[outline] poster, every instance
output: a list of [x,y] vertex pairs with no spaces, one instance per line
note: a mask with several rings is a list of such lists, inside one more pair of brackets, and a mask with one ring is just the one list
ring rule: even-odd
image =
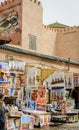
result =
[[27,74],[27,82],[28,86],[35,86],[35,75],[36,67],[30,67],[29,69],[28,67]]
[[49,123],[48,122],[48,115],[45,114],[44,117],[44,124],[46,127]]
[[38,95],[38,90],[31,90],[31,100],[33,101],[37,101]]
[[27,103],[27,107],[32,110],[36,110],[37,105],[35,101],[28,101]]
[[40,125],[41,127],[44,126],[44,115],[39,115],[40,121]]
[[27,102],[29,100],[31,100],[31,91],[28,87],[28,89],[26,89],[26,98]]
[[29,129],[29,125],[31,118],[30,120],[30,116],[24,116],[26,117],[21,117],[21,130],[28,130]]
[[79,74],[75,73],[74,72],[73,77],[74,87],[79,87]]
[[23,100],[23,88],[22,88],[18,90],[17,91],[17,97],[19,100]]
[[26,84],[26,77],[24,73],[23,75],[19,75],[20,80],[20,84],[21,86],[25,86]]
[[58,100],[56,101],[60,100],[60,101],[65,99],[65,91],[64,86],[60,86],[62,87],[59,86],[57,87],[53,87],[51,91],[50,92],[50,100]]
[[15,60],[17,61],[9,61],[9,69],[10,73],[14,72],[12,73],[24,74],[25,66],[25,62],[19,61]]
[[40,110],[45,111],[46,109],[46,86],[42,85],[40,87],[39,85],[38,92],[37,105],[37,110]]
[[64,82],[65,73],[63,72],[57,72],[52,74],[51,86],[53,87],[54,85],[54,87],[57,86],[64,86],[65,85]]
[[37,66],[36,71],[36,78],[35,82],[37,83],[34,84],[39,85],[41,84],[41,68],[38,68]]
[[11,118],[10,120],[7,120],[7,130],[14,130],[15,129],[14,126],[14,122]]
[[66,115],[67,111],[66,106],[67,108],[66,103],[67,102],[62,101],[64,102],[60,102],[59,105],[62,115]]
[[34,86],[38,86],[41,82],[41,69],[36,67],[29,67],[27,71],[27,85],[31,87]]
[[15,129],[17,129],[21,127],[21,120],[19,119],[15,119],[14,122]]
[[65,87],[66,89],[69,88],[67,89],[72,88],[74,87],[73,82],[73,73],[69,72],[70,73],[65,73]]
[[63,72],[56,72],[52,73],[47,77],[44,79],[43,84],[44,85],[48,88],[46,89],[51,89],[52,87],[59,86],[65,86],[65,79],[64,81],[65,73]]
[[0,62],[0,72],[9,73],[9,68],[8,63],[4,62]]

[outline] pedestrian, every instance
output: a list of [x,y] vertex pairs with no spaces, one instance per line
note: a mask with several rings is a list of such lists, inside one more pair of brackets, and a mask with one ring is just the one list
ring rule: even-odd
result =
[[3,103],[4,105],[4,96],[1,92],[0,95],[0,130],[5,130],[5,124],[6,120],[5,115],[5,109]]
[[78,96],[78,87],[74,87],[74,88],[71,92],[71,96],[75,101],[75,108],[77,109],[78,106],[77,105],[79,101]]

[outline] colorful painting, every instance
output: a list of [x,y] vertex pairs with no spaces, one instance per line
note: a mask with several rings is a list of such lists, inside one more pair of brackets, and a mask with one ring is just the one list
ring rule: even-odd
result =
[[9,72],[9,68],[8,63],[4,62],[0,62],[0,72],[8,73]]
[[31,90],[31,100],[33,101],[37,101],[38,95],[38,90]]
[[31,118],[30,120],[30,116],[25,116],[27,117],[21,117],[21,130],[28,130],[29,129],[29,125]]
[[7,120],[7,130],[14,130],[15,129],[14,126],[14,122],[11,118],[10,120]]
[[46,109],[46,86],[42,85],[40,87],[39,85],[38,92],[37,105],[37,110],[45,111]]
[[21,21],[22,18],[21,13],[22,15],[21,10],[21,4],[22,3],[18,4],[17,5],[12,7],[8,9],[6,9],[0,13],[0,40],[5,41],[3,40],[8,40],[9,41],[10,39],[10,44],[22,45],[21,44],[21,34],[22,26],[21,28],[22,21],[21,23],[22,19]]
[[14,122],[15,129],[20,128],[21,127],[21,123],[20,119],[15,119]]
[[73,75],[73,79],[74,87],[79,87],[79,74],[78,73],[74,73]]

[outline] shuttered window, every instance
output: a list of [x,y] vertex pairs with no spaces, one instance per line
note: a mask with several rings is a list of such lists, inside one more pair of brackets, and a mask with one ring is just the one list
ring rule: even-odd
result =
[[29,34],[29,49],[34,50],[38,49],[36,47],[36,36]]

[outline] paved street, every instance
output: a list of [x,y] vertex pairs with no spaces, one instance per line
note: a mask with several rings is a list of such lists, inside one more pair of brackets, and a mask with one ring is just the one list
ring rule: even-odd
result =
[[68,127],[61,126],[58,126],[54,127],[48,127],[38,128],[34,128],[34,130],[45,130],[43,129],[48,130],[79,130],[79,127],[70,127],[66,126]]
[[79,130],[79,122],[77,123],[72,123],[59,125],[54,125],[54,124],[48,127],[49,126],[47,126],[40,128],[34,128],[34,130],[45,130],[43,129],[48,130]]

